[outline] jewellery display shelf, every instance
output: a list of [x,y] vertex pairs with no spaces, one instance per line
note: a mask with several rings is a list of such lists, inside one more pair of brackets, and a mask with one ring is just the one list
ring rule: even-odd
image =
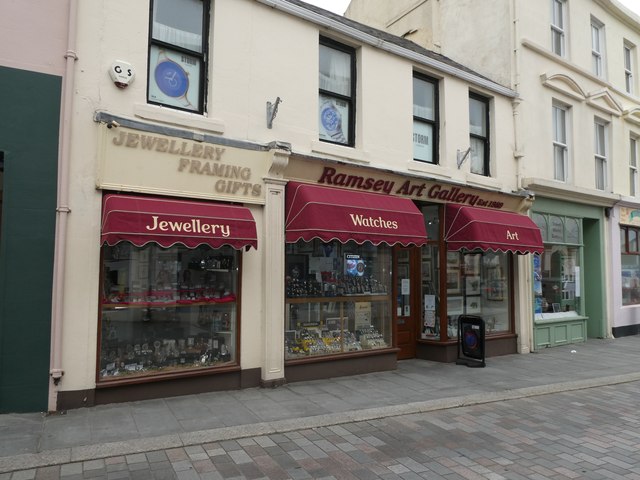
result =
[[[235,291],[237,272],[232,258],[227,256],[210,256],[200,260],[190,255],[180,261],[161,260],[158,267],[148,274],[142,268],[135,282],[131,281],[132,273],[137,271],[132,266],[112,261],[106,264],[113,270],[118,268],[121,273],[112,277],[125,278],[125,282],[109,283],[102,301],[101,333],[99,379],[104,381],[230,365],[235,361],[236,340],[237,298]],[[154,280],[145,282],[146,277]]]
[[326,355],[386,348],[391,346],[390,296],[385,293],[373,294],[315,297],[305,297],[287,298],[285,304],[285,359],[296,359],[319,355]]

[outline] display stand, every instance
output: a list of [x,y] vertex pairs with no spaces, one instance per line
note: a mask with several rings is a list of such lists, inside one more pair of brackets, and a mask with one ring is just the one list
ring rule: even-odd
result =
[[461,365],[465,365],[469,367],[482,368],[486,366],[485,359],[485,326],[484,321],[480,316],[462,315],[458,319],[458,357],[456,364]]

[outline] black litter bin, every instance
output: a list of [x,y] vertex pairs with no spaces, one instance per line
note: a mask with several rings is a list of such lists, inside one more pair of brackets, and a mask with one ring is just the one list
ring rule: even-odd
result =
[[485,325],[484,321],[481,317],[472,315],[461,315],[458,319],[458,358],[456,363],[460,365],[466,365],[469,367],[485,367]]

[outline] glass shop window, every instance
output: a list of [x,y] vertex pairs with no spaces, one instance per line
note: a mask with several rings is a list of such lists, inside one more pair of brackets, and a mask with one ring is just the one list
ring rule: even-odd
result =
[[341,243],[336,241],[324,243],[317,239],[312,242],[301,241],[287,245],[286,255],[285,344],[285,359],[290,360],[325,355],[334,355],[352,352],[364,352],[393,346],[391,300],[391,248],[387,246],[374,246],[368,242],[360,246],[354,242]]
[[459,315],[476,315],[484,318],[487,335],[509,332],[511,328],[509,311],[510,297],[509,253],[500,252],[489,252],[474,251],[472,252],[447,252],[446,266],[447,320],[447,334],[450,339],[456,339],[458,334],[457,329]]
[[139,248],[127,242],[121,242],[113,246],[103,246],[103,267],[98,379],[105,380],[182,372],[236,364],[238,348],[238,277],[240,256],[237,250],[227,246],[217,249],[206,246],[190,249],[180,245],[164,248],[152,243]]
[[640,252],[638,246],[638,241],[640,229],[632,227],[621,227],[620,231],[621,245],[621,271],[622,305],[636,305],[640,304]]
[[582,237],[581,220],[576,218],[548,214],[534,213],[531,217],[540,228],[545,248],[543,254],[534,256],[533,261],[535,308],[536,318],[549,318],[580,314],[581,308],[581,275]]

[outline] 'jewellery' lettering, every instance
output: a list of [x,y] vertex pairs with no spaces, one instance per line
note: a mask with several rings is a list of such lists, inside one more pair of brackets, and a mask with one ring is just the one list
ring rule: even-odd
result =
[[230,229],[229,225],[211,224],[204,223],[199,219],[193,219],[183,222],[163,220],[159,220],[159,217],[154,215],[152,224],[145,227],[148,231],[155,231],[157,230],[165,232],[169,231],[172,232],[197,233],[215,236],[218,232],[225,238],[230,236]]

